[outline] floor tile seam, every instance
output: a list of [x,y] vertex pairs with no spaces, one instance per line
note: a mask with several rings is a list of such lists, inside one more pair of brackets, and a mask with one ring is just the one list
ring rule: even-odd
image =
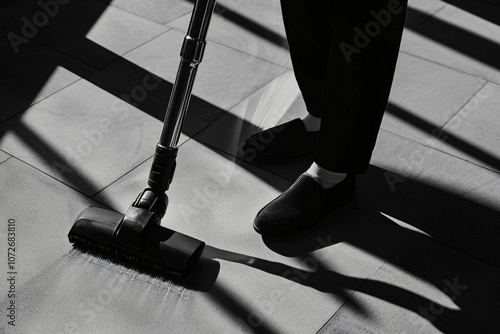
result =
[[[445,3],[443,3],[441,7],[435,11],[430,15],[428,15],[428,19],[427,19],[422,23],[425,24],[429,22],[429,21],[434,20],[437,15],[442,11],[446,8],[445,7],[449,6],[451,4]],[[409,7],[411,7],[410,5]],[[417,8],[416,10],[418,10]]]
[[56,94],[69,87],[83,79],[84,78],[80,77],[79,78],[71,82],[57,90],[45,96],[39,100],[35,102],[32,101],[28,106],[22,109],[21,109],[2,121],[0,121],[0,126],[4,125],[5,122],[5,124],[15,118],[22,117],[22,114],[46,99],[55,95]]
[[104,65],[98,68],[100,69],[105,66],[110,64],[112,62],[117,60],[115,59],[124,58],[128,55],[128,54],[149,43],[156,39],[160,38],[160,37],[169,32],[173,29],[172,28],[164,26],[162,26],[166,28],[166,30],[162,32],[139,44],[131,49],[127,51],[121,55],[118,55],[118,57]]
[[24,164],[30,168],[46,176],[60,184],[76,192],[80,195],[85,197],[89,199],[93,199],[90,196],[77,188],[63,181],[52,175],[51,175],[44,171],[16,156],[9,153],[8,154],[12,156],[10,157]]
[[[77,83],[83,80],[87,81],[86,78],[92,75],[115,62],[120,59],[125,58],[126,55],[140,47],[148,43],[166,33],[172,29],[168,29],[160,34],[144,42],[123,54],[116,57],[109,61],[104,63],[93,69],[88,73],[84,76],[78,76],[78,79],[72,81],[66,85],[46,96],[24,108],[16,112],[12,115],[5,119],[0,122],[0,126],[1,125],[16,117],[20,117],[22,113],[33,107],[43,101],[47,99]],[[53,52],[57,53],[63,56],[73,60],[86,66],[86,64],[80,61],[49,46],[42,43],[37,43],[39,45],[49,49]]]
[[[270,77],[269,79],[262,83],[253,90],[244,96],[237,102],[236,102],[231,106],[228,107],[227,110],[218,117],[212,121],[210,125],[212,124],[222,116],[225,115],[233,109],[239,105],[243,103],[249,98],[270,84],[281,76],[285,74],[289,69],[279,66],[277,67],[280,67],[281,71],[274,76]],[[255,58],[259,59],[260,58],[254,57]],[[270,63],[273,65],[275,64]]]
[[[435,239],[430,236],[423,234],[417,234],[421,237],[425,238],[431,242],[454,252],[458,253],[463,256],[465,256],[472,260],[480,263],[493,269],[500,271],[500,265],[493,264],[486,260],[480,258],[474,255],[470,254],[465,251],[455,247],[447,243],[437,239]],[[388,221],[388,219],[384,219],[373,213],[365,209],[358,207],[354,208],[374,218],[381,223],[385,224],[390,226],[404,228],[393,222]],[[414,234],[412,235],[408,235],[405,239],[412,237],[416,237],[417,235]],[[384,262],[387,262],[387,259],[384,259]],[[399,247],[404,247],[404,245],[402,246]]]
[[[289,71],[289,69],[284,69],[284,70],[264,83],[253,91],[249,93],[245,96],[239,101],[228,107],[227,110],[222,113],[212,120],[211,120],[209,124],[201,129],[185,141],[192,139],[196,141],[196,137],[200,135],[203,132],[207,131],[218,122],[222,121],[222,119],[228,115],[228,113],[249,98],[271,83],[275,80]],[[236,157],[232,153],[224,152],[225,154],[230,155]],[[201,142],[201,144],[216,148],[208,144]],[[185,142],[180,145],[181,147]],[[218,150],[221,151],[223,150]]]
[[[169,20],[165,23],[162,25],[167,26],[170,28],[178,31],[178,29],[173,28],[175,27],[170,26],[170,22],[171,24],[172,22],[180,19],[183,17],[190,15],[192,15],[192,12],[194,8],[194,4],[193,3],[193,7],[189,10],[182,14],[178,14],[180,15],[176,17]],[[186,31],[188,27],[186,25]],[[187,32],[182,32],[185,33]],[[210,31],[210,28],[209,29]]]
[[485,78],[479,75],[472,73],[466,71],[458,68],[453,67],[444,63],[428,58],[425,57],[421,55],[414,54],[406,50],[401,49],[399,52],[402,53],[418,58],[433,64],[448,68],[449,69],[475,78],[480,79],[484,81],[489,81],[497,85],[500,85],[500,82],[492,81],[491,78]]
[[[110,182],[105,186],[101,189],[95,193],[89,196],[88,197],[95,201],[100,203],[102,204],[96,197],[104,191],[124,178],[135,170],[137,169],[146,163],[155,155],[150,155],[142,161],[137,163],[137,165],[133,167],[126,172],[117,177],[116,179]],[[145,180],[144,184],[146,185],[147,184],[147,180]],[[140,191],[138,188],[138,192]]]
[[[445,151],[441,149],[433,147],[428,145],[422,144],[423,145],[428,148],[432,149],[438,152],[452,157],[460,160],[468,164],[473,165],[487,171],[492,172],[496,174],[500,174],[500,170],[494,169],[493,167],[489,167],[480,163],[473,161],[469,160],[468,161],[466,157],[461,157]],[[446,141],[442,142],[446,144]]]
[[460,194],[461,196],[465,196],[473,193],[479,189],[480,189],[486,185],[487,185],[493,182],[498,179],[500,179],[500,172],[494,172],[498,175],[497,176],[495,179],[491,180],[487,180],[479,184],[478,184],[472,188],[467,190]]
[[112,0],[110,3],[109,1],[97,0],[98,1],[108,5],[109,6],[126,13],[130,14],[134,16],[158,25],[165,26],[167,23],[177,19],[191,12],[189,11],[183,14],[181,14],[177,17],[173,19],[169,20],[165,23],[154,21],[147,17],[139,15],[139,14],[120,7],[112,3]]
[[[321,334],[324,329],[326,329],[326,327],[340,312],[347,304],[351,299],[354,294],[355,294],[357,290],[350,290],[350,292],[346,298],[339,307],[335,310],[333,314],[316,332],[316,334]],[[363,283],[360,283],[360,287],[362,284]]]
[[[445,6],[449,4],[447,3],[442,3],[440,7],[431,13],[426,12],[425,14],[426,14],[428,18],[421,23],[425,23],[432,18],[441,11],[442,11]],[[408,8],[414,10],[422,11],[422,10],[414,6],[413,7],[411,3],[412,2],[408,3]],[[439,1],[442,2],[444,1]]]
[[[207,143],[201,142],[199,142],[203,145],[210,148],[211,150],[221,152],[223,156],[224,155],[228,156],[242,163],[247,164],[258,170],[263,171],[271,175],[278,177],[284,181],[290,182],[290,186],[295,180],[288,179],[288,178],[273,171],[252,163],[253,159],[252,160],[248,160],[241,157],[225,151],[218,148],[217,147]],[[196,142],[196,138],[192,138],[195,140]]]
[[[446,3],[446,2],[441,5],[441,7],[432,13],[431,14],[427,13],[423,13],[427,15],[427,18],[420,23],[419,27],[423,26],[433,21],[438,20],[436,17],[440,13],[447,8],[452,7],[457,9],[461,11],[465,11],[459,7],[452,5],[454,4]],[[408,5],[408,8],[417,11],[421,12],[422,11],[418,8]]]
[[[116,54],[116,56],[112,59],[92,68],[85,76],[79,78],[83,79],[91,75],[109,65],[118,60],[123,58],[133,51],[158,38],[166,33],[168,33],[171,29],[167,27],[164,27],[168,29],[142,42],[121,54]],[[44,43],[38,43],[41,45],[50,50],[70,59],[79,63],[85,66],[90,66],[83,62],[59,50],[55,49],[49,45],[45,45]],[[106,48],[109,52],[115,53],[113,52]]]
[[[223,47],[237,52],[260,60],[268,63],[275,66],[283,68],[288,69],[287,64],[284,65],[270,61],[269,59],[265,59],[261,57],[257,56],[236,48],[216,41],[210,38],[211,34],[210,33],[210,28],[207,34],[207,45],[209,44],[208,42],[216,44]],[[169,26],[167,25],[170,29],[174,30],[182,34],[186,34],[186,31],[181,30],[176,27]]]
[[192,137],[194,138],[190,138],[190,140],[192,139],[197,142],[201,143],[204,146],[215,152],[219,152],[222,157],[226,156],[234,159],[234,160],[251,166],[251,167],[264,172],[273,176],[277,177],[283,181],[289,182],[291,184],[295,180],[290,180],[285,177],[274,172],[270,170],[266,169],[261,166],[253,164],[252,161],[246,160],[233,154],[229,153],[214,146],[210,144],[202,142],[199,142],[196,138]]
[[[163,28],[166,28],[167,30],[141,44],[126,52],[122,55],[117,56],[123,56],[127,53],[139,47],[172,29],[172,28],[166,25],[167,24],[162,24],[136,14],[136,13],[131,12],[118,7],[112,4],[108,3],[107,7],[112,7],[117,10],[134,16],[141,19],[149,22]],[[36,40],[30,39],[30,42],[34,42],[51,50],[61,54],[70,58],[71,59],[76,60],[76,59],[58,51],[47,45]],[[4,29],[10,32],[17,33],[11,30],[8,26],[0,25]],[[97,3],[100,3],[104,5],[107,3],[101,0],[93,0]],[[182,17],[182,15],[178,17]]]
[[[473,94],[460,106],[456,109],[458,109],[448,120],[448,121],[439,128],[439,130],[443,130],[446,126],[446,125],[450,123],[452,119],[456,116],[477,96],[484,87],[490,83],[492,83],[489,81],[485,81],[485,83]],[[433,138],[437,138],[434,136],[432,136],[431,139]]]
[[213,124],[213,122],[221,117],[227,113],[225,112],[220,115],[216,117],[213,121],[211,121],[208,125],[204,126],[194,134],[190,136],[187,136],[186,140],[177,145],[177,149],[178,147],[179,149],[184,145],[191,141],[193,139],[195,139],[193,140],[202,144],[202,145],[206,145],[205,143],[197,141],[195,138],[197,136],[203,132]]
[[0,162],[0,165],[6,162],[12,158],[14,157],[2,150],[0,150],[0,151],[5,152],[6,155],[7,153],[8,157],[6,159]]
[[352,301],[353,296],[357,293],[363,293],[359,291],[368,281],[369,280],[376,275],[382,267],[386,264],[386,260],[385,260],[375,269],[374,269],[373,273],[365,278],[359,283],[358,287],[354,290],[352,290],[348,297],[342,304],[334,313],[331,318],[327,321],[317,333],[317,334],[321,334],[321,331],[326,328],[326,327],[335,317],[339,315],[342,310]]
[[[337,309],[334,313],[323,325],[317,332],[317,334],[320,334],[322,330],[326,328],[326,327],[342,310],[344,308],[351,302],[352,298],[359,290],[369,280],[377,274],[383,266],[387,264],[388,260],[384,258],[377,267],[373,269],[371,273],[367,275],[362,280],[355,289],[350,289],[350,292],[348,296],[344,301],[341,306],[337,308]],[[388,257],[395,253],[398,249],[399,250],[404,241],[410,237],[407,232],[407,235],[400,241],[398,246],[394,247],[395,249],[390,252],[387,256]],[[355,209],[358,211],[362,212],[362,210]]]
[[[141,162],[140,162],[129,170],[121,175],[97,192],[91,196],[89,197],[92,199],[98,202],[100,202],[94,197],[96,197],[105,190],[124,178],[138,168],[146,163],[152,158],[155,156],[151,155],[147,157]],[[192,139],[192,137],[188,137],[188,138],[177,146],[179,149],[188,142]],[[207,125],[201,130],[196,133],[193,137],[195,136],[209,126],[210,125]]]
[[261,90],[283,75],[292,70],[284,68],[284,71],[283,71],[279,73],[275,76],[271,78],[253,91],[249,93],[245,96],[239,101],[234,103],[233,105],[228,107],[227,110],[222,113],[212,120],[209,125],[208,125],[199,131],[194,135],[191,137],[193,138],[198,135],[202,132],[209,129],[212,126],[220,121],[229,113],[235,108],[239,105],[245,102],[247,99],[256,94]]
[[[470,161],[465,158],[458,156],[437,148],[420,142],[408,137],[406,137],[400,134],[384,128],[382,128],[381,131],[384,131],[396,136],[402,138],[420,146],[430,149],[450,157],[461,160],[461,161],[466,163],[497,174],[500,174],[499,171],[477,163],[473,161]],[[399,175],[397,171],[389,170],[389,171]],[[410,174],[408,177],[413,180],[416,181]],[[426,141],[430,143],[430,139]],[[430,138],[435,138],[434,136]]]
[[421,55],[414,54],[406,50],[401,49],[399,52],[402,53],[418,58],[425,61],[454,71],[463,74],[479,79],[483,81],[489,81],[498,85],[500,82],[491,81],[490,79],[474,74],[458,68],[455,68],[445,63],[442,63],[432,59],[427,58]]
[[[389,258],[404,246],[404,241],[418,236],[408,233],[407,234],[392,251],[386,256],[378,267],[360,283],[358,287],[354,290],[344,302],[334,313],[330,319],[323,325],[317,333],[319,334],[341,311],[345,307],[346,307],[356,293],[359,292],[360,288],[364,285],[377,274],[383,266],[387,264],[391,265]],[[500,271],[500,267],[471,255],[465,252],[454,247],[448,245],[430,237],[425,235],[418,235],[421,237],[423,237],[432,242],[453,252],[456,252],[463,256],[468,257],[472,261],[481,264],[490,268],[497,271]],[[391,223],[379,218],[375,216],[371,213],[359,208],[355,208],[358,210],[373,217],[382,223],[399,226],[397,224]],[[398,270],[405,270],[398,267]]]
[[[165,30],[154,36],[134,46],[121,54],[116,54],[116,57],[106,62],[105,62],[94,68],[88,73],[83,77],[81,77],[75,81],[57,91],[58,92],[63,89],[75,83],[81,79],[83,79],[100,70],[114,62],[118,59],[123,58],[133,51],[156,39],[169,32],[173,28],[151,21],[150,21],[167,30]],[[81,64],[85,66],[89,66],[87,64],[53,47],[52,46],[37,40],[30,40],[30,42],[36,43],[41,47],[68,58]],[[101,0],[97,0],[95,1],[102,2]],[[113,52],[108,49],[105,49],[111,52]],[[120,10],[122,9],[116,8]]]

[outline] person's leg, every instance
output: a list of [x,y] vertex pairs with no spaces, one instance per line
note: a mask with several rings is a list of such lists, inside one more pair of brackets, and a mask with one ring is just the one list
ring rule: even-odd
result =
[[[406,8],[406,0],[374,0],[362,11],[354,8],[340,9],[338,4],[330,3],[328,10],[333,33],[330,45],[327,70],[321,100],[321,126],[318,147],[315,158],[315,164],[294,183],[290,188],[260,211],[254,222],[254,227],[257,232],[264,234],[286,234],[312,225],[333,209],[348,202],[353,195],[355,186],[355,174],[361,174],[366,172],[388,98],[393,77],[402,33]],[[326,174],[328,179],[333,180],[336,185],[332,187],[324,187],[318,178]],[[345,174],[343,178],[330,177],[329,172]]]
[[347,17],[342,13],[338,13],[334,2],[330,2],[329,14],[334,31],[329,58],[322,105],[322,120],[319,143],[315,158],[315,162],[325,169],[338,172],[362,174],[366,172],[388,99],[397,60],[406,11],[406,0],[373,0],[373,7],[362,14],[351,15]]
[[332,37],[332,28],[327,12],[329,0],[281,0],[281,7],[282,13],[294,74],[306,105],[307,111],[310,115],[321,118],[322,102],[327,65],[330,49],[330,41]]
[[242,147],[242,152],[271,159],[287,158],[307,154],[313,154],[316,147],[321,119],[322,101],[332,30],[327,11],[327,0],[282,0],[281,4],[284,23],[295,77],[306,105],[305,116],[263,131],[254,134],[245,141]]

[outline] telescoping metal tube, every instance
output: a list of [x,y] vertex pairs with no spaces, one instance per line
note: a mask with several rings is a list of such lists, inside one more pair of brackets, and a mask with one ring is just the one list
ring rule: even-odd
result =
[[166,113],[163,127],[159,142],[156,147],[154,159],[149,176],[148,185],[157,195],[164,193],[168,189],[173,177],[176,165],[175,161],[177,154],[177,146],[181,131],[182,126],[190,101],[192,89],[198,66],[201,62],[205,48],[206,42],[206,37],[210,21],[216,2],[216,0],[198,0],[195,4],[193,10],[187,33],[184,39],[180,54],[180,62],[176,78],[170,98]]
[[217,0],[198,0],[195,5],[187,33],[180,54],[181,59],[175,83],[165,117],[164,126],[160,139],[159,144],[165,147],[176,148],[178,141],[184,117],[186,113],[189,103],[194,80],[198,66],[201,62],[206,44],[206,37],[212,13]]

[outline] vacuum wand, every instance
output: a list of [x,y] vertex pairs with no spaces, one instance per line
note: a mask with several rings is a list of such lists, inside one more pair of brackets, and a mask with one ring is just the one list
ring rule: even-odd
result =
[[167,109],[161,136],[156,148],[148,180],[148,187],[140,193],[124,215],[113,211],[92,207],[86,208],[75,221],[68,235],[70,242],[76,243],[82,241],[86,244],[102,246],[119,254],[125,254],[133,258],[185,276],[194,265],[203,251],[205,244],[201,241],[181,233],[171,230],[160,225],[168,205],[168,198],[165,193],[172,181],[176,164],[177,146],[183,122],[186,114],[197,69],[202,59],[206,43],[206,35],[211,17],[217,0],[196,0],[186,36],[180,54],[181,60]]
[[157,145],[154,158],[149,177],[148,184],[155,193],[159,194],[163,193],[168,189],[173,177],[177,152],[177,146],[184,118],[186,114],[189,104],[193,85],[198,66],[201,62],[204,53],[206,42],[206,35],[216,0],[199,0],[195,4],[186,36],[184,40],[180,55],[181,59],[178,70],[177,75],[165,116],[164,124],[160,139]]

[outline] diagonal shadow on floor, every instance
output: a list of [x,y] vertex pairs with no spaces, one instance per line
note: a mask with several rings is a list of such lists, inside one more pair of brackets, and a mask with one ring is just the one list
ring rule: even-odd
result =
[[442,1],[461,9],[481,18],[490,22],[497,25],[500,25],[500,9],[498,1],[494,0],[480,0],[476,1],[458,0],[442,0]]
[[497,156],[483,149],[478,145],[462,139],[458,136],[441,129],[435,125],[419,116],[393,103],[389,103],[386,108],[387,112],[403,121],[408,123],[426,133],[433,136],[435,140],[438,139],[471,156],[477,159],[492,169],[498,172],[500,171],[500,157]]
[[[262,237],[266,246],[283,256],[296,258],[297,262],[309,264],[310,270],[303,269],[250,256],[226,251],[208,246],[207,255],[217,258],[242,264],[342,298],[350,299],[352,291],[358,291],[406,309],[420,316],[422,322],[435,327],[445,333],[467,329],[474,330],[497,331],[500,327],[488,306],[478,307],[478,300],[495,298],[490,294],[498,289],[494,283],[500,272],[500,261],[494,256],[500,233],[500,213],[445,191],[410,180],[397,185],[396,191],[392,191],[387,182],[387,171],[371,165],[368,174],[359,178],[355,202],[349,207],[338,210],[307,231],[283,237]],[[332,269],[332,261],[324,262],[325,255],[319,256],[318,250],[323,250],[339,243],[346,243],[384,260],[384,267],[389,264],[397,266],[399,270],[416,278],[421,279],[438,288],[443,288],[443,282],[455,279],[470,288],[459,299],[452,298],[460,309],[452,309],[412,291],[372,278],[366,279],[339,274]],[[470,257],[471,261],[479,263],[489,271],[470,272],[471,268],[462,266],[460,261]],[[443,312],[432,321],[424,316],[422,309],[431,304]],[[362,317],[370,317],[363,306],[355,300],[349,300],[349,307]],[[367,219],[361,211],[377,219],[378,223],[363,223]],[[425,258],[429,266],[420,266],[414,262]],[[401,251],[416,256],[417,260],[399,255]],[[395,244],[392,250],[387,249],[387,244]],[[488,278],[484,277],[490,270],[493,274]],[[388,216],[395,217],[396,221],[384,217]],[[436,250],[447,255],[436,255]],[[483,277],[484,285],[477,282]]]
[[429,20],[429,15],[417,9],[409,7],[407,13],[408,17],[412,17],[413,21],[408,22],[426,22],[423,24],[406,24],[405,27],[415,32],[447,47],[453,49],[462,54],[500,70],[500,59],[498,56],[500,53],[500,45],[484,37],[453,24],[444,21],[434,16]]
[[[405,190],[398,189],[396,194],[380,195],[379,191],[386,186],[385,171],[373,167],[368,175],[360,185],[361,195],[354,206],[374,216],[379,216],[381,211],[424,231],[439,241],[461,250],[466,245],[465,253],[476,252],[475,257],[487,262],[496,260],[486,257],[492,250],[483,248],[496,242],[495,235],[499,235],[495,222],[499,221],[498,212],[492,211],[443,191],[407,181]],[[297,271],[305,278],[300,283],[325,292],[347,296],[343,289],[359,290],[378,297],[418,313],[418,306],[432,301],[412,293],[383,283],[344,276],[328,270],[318,259],[316,271],[305,271],[282,264],[248,257],[243,262],[256,268],[282,277],[287,270]],[[117,71],[113,73],[95,72],[91,75],[80,67],[70,64],[62,65],[118,97],[132,89],[147,75],[154,75],[122,59],[118,59],[115,64]],[[335,235],[334,239],[330,244],[343,241],[337,228],[333,225],[324,222],[310,232],[311,234],[294,240],[294,253],[290,254],[289,246],[283,246],[283,241],[264,240],[269,247],[284,255],[302,257],[315,249],[318,235]],[[161,120],[166,103],[165,94],[171,89],[171,84],[164,81],[158,91],[153,93],[147,100],[137,105],[138,108]],[[194,98],[186,124],[183,132],[191,137],[200,130],[189,127],[195,122],[190,121],[189,117],[195,118],[209,110],[213,111],[210,123],[226,111],[220,110],[200,99]],[[229,293],[222,292],[217,288],[213,292],[213,298],[219,303],[225,305],[227,310],[245,317],[246,307],[231,297]],[[460,320],[462,314],[471,311],[475,306],[465,301],[460,304],[461,312],[446,309],[447,316],[433,325],[446,331],[452,322]],[[78,50],[89,49],[94,53],[111,55],[111,58],[104,57],[97,67],[107,64],[117,57],[87,41]],[[209,247],[206,255],[237,262],[234,255],[226,251]],[[348,241],[374,254],[378,254],[377,244],[367,244],[355,239]],[[116,87],[110,79],[118,72],[126,73],[127,79],[124,86]],[[92,62],[80,61],[86,54],[80,55],[79,51],[72,54],[71,62],[76,61],[79,65],[84,64],[84,68],[91,64],[91,71],[96,69]],[[425,278],[433,284],[439,285],[441,278],[432,277],[429,272],[414,272],[416,276]],[[44,68],[40,77],[34,76],[41,88],[52,69]],[[443,228],[438,225],[444,222],[453,222],[457,235],[449,233],[449,226]],[[480,230],[485,233],[478,235],[468,232],[479,230],[475,220],[479,214],[482,218],[482,224]],[[478,55],[482,60],[493,62],[498,67],[498,61]],[[49,159],[63,159],[55,151]],[[57,46],[59,52],[65,53],[63,43]],[[272,325],[267,325],[263,330],[271,332]],[[435,220],[422,220],[421,217],[435,217]],[[279,174],[280,166],[274,164],[275,171]],[[78,44],[82,42],[81,38],[71,42]],[[239,254],[237,258],[245,258],[245,255]],[[369,282],[368,287],[363,287],[365,282]],[[227,305],[239,306],[233,309]],[[29,94],[34,98],[35,91]],[[356,220],[356,208],[353,214]],[[410,272],[413,268],[404,268]],[[440,202],[439,208],[434,204]],[[417,213],[410,208],[418,209]],[[358,309],[363,310],[359,304]],[[249,127],[250,123],[243,126]]]

